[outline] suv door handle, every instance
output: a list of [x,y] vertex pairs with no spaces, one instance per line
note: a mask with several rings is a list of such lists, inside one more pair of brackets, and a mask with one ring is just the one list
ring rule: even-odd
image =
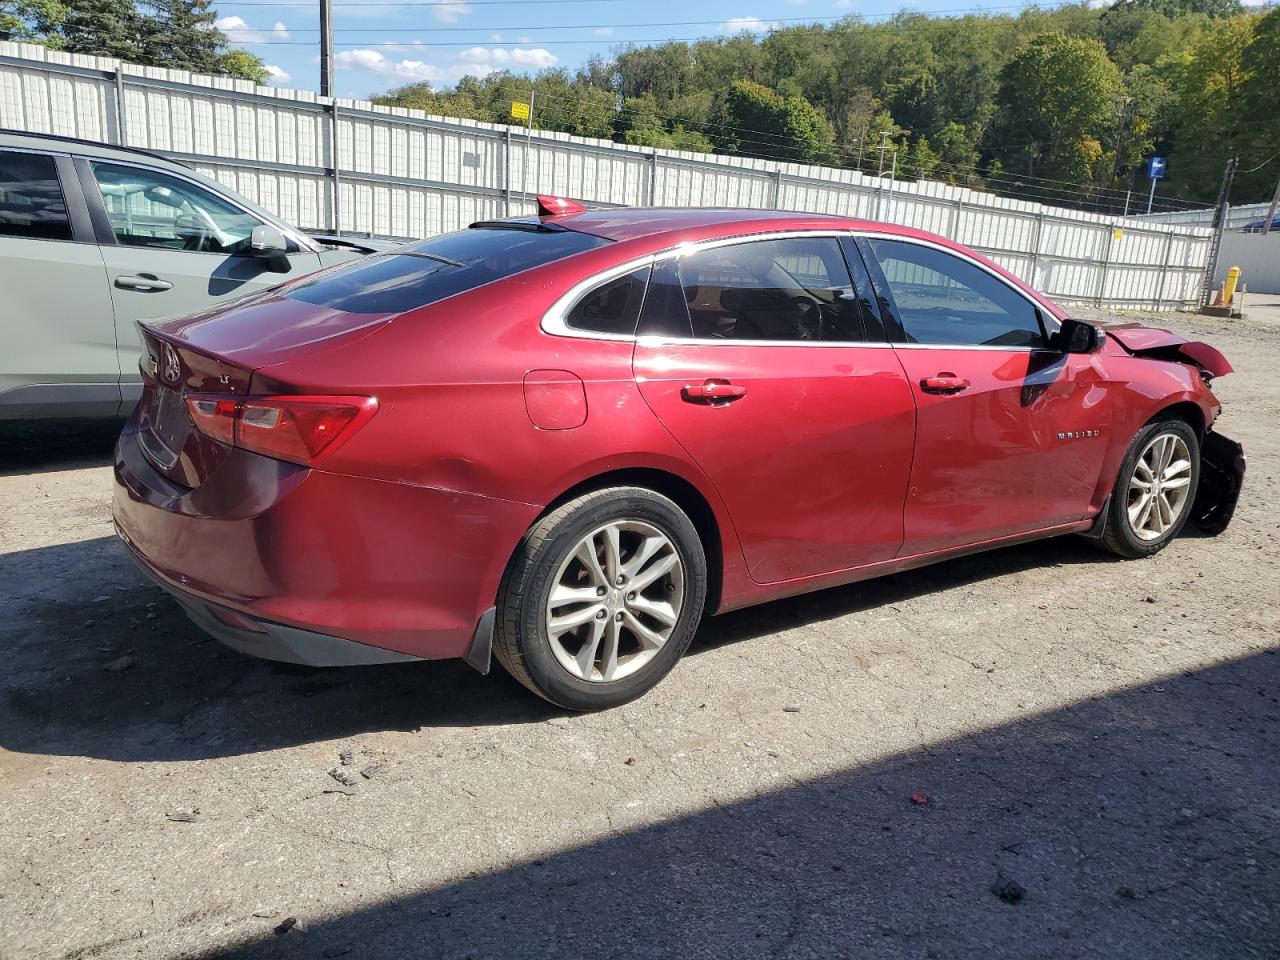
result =
[[173,288],[173,283],[148,274],[139,275],[128,275],[116,277],[114,283],[117,288],[142,292],[162,292]]
[[971,385],[969,380],[951,373],[944,372],[921,380],[920,385],[923,392],[935,394],[952,394],[960,392],[966,389]]
[[742,385],[736,385],[724,380],[709,379],[701,384],[688,384],[681,388],[681,398],[688,402],[701,403],[729,403],[746,395],[748,389]]

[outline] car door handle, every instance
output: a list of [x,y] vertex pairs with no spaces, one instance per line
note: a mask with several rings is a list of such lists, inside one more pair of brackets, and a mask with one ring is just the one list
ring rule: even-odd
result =
[[117,288],[142,292],[161,292],[169,290],[173,287],[173,283],[145,273],[140,275],[126,275],[116,277],[114,283]]
[[934,394],[952,394],[960,392],[966,389],[971,385],[969,380],[950,373],[940,373],[934,376],[922,379],[920,383],[922,391]]
[[744,386],[733,384],[723,380],[709,379],[701,384],[688,384],[681,388],[681,398],[688,402],[701,403],[729,403],[746,395],[748,389]]

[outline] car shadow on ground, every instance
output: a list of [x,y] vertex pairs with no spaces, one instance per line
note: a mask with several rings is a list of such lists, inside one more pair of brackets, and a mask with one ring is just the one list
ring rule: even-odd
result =
[[0,422],[0,475],[48,473],[60,470],[110,465],[115,444],[125,421],[118,419],[96,419],[40,422]]
[[[0,601],[0,649],[7,666],[0,678],[0,748],[31,754],[70,755],[129,761],[198,759],[244,754],[375,731],[539,722],[560,712],[529,693],[497,666],[485,677],[458,661],[317,670],[250,659],[226,648],[194,626],[165,593],[141,576],[113,536],[91,540],[0,555],[0,582],[11,586],[9,597]],[[717,647],[891,603],[919,594],[951,589],[1036,566],[1096,560],[1096,551],[1081,541],[1068,538],[1009,548],[846,587],[832,589],[707,619],[689,653],[714,657]]]
[[[205,953],[206,960],[295,957],[551,958],[1011,958],[1273,958],[1280,939],[1280,809],[1280,707],[1280,654],[1272,650],[845,769],[780,791],[630,830],[435,889],[411,890],[317,923],[303,915],[303,932],[272,933],[279,919],[264,921],[242,946]],[[761,754],[758,764],[783,763]]]

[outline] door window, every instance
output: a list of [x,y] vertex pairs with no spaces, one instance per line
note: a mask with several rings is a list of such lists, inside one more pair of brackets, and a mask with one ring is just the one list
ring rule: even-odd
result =
[[53,156],[0,150],[0,236],[7,236],[59,240],[72,240],[72,232]]
[[213,193],[182,179],[151,170],[125,165],[95,162],[92,166],[117,242],[122,245],[234,255],[248,255],[252,230],[263,222]]
[[[714,340],[847,342],[864,340],[863,319],[839,244],[834,238],[815,237],[746,242],[695,252],[656,266],[641,323],[641,332],[672,335],[687,325],[685,336]],[[678,294],[672,275],[678,269]]]
[[565,324],[572,329],[631,337],[635,332],[650,270],[648,266],[602,284],[579,301],[568,314]]
[[908,343],[1024,347],[1044,347],[1045,338],[1037,309],[1027,298],[990,273],[958,257],[937,248],[895,240],[872,239],[867,242],[881,268]]

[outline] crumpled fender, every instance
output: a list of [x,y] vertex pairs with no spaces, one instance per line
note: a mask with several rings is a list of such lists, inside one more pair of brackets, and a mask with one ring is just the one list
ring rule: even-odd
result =
[[1198,341],[1188,341],[1169,330],[1132,324],[1099,324],[1105,332],[1131,354],[1181,362],[1189,362],[1203,369],[1212,377],[1219,377],[1233,372],[1233,367],[1220,351],[1206,343]]
[[1209,431],[1201,443],[1201,460],[1199,482],[1190,518],[1191,523],[1212,537],[1224,531],[1232,518],[1239,496],[1246,467],[1246,460],[1242,445],[1216,432]]

